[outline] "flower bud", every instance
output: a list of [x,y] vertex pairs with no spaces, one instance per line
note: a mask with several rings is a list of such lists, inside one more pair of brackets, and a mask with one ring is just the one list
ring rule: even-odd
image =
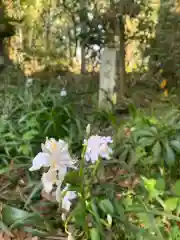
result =
[[67,92],[64,87],[60,92],[60,96],[63,97],[67,96]]
[[68,236],[67,240],[75,240],[75,238],[71,235],[73,234],[69,233]]
[[112,217],[109,213],[107,216],[107,221],[110,228],[112,225]]
[[91,130],[91,125],[89,123],[86,128],[87,137],[88,135],[89,137]]

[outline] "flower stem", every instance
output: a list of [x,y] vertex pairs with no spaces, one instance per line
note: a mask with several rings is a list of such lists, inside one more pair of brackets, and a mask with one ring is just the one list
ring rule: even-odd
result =
[[[85,165],[85,154],[87,147],[87,146],[88,145],[84,144],[81,155],[80,167],[79,171],[79,175],[81,179],[81,185],[80,189],[81,199],[80,198],[81,202],[81,203],[84,209],[86,209],[86,199],[85,184],[85,171],[84,173]],[[85,221],[84,230],[87,237],[88,239],[88,223],[86,222]]]
[[86,147],[88,146],[84,145],[83,148],[81,156],[80,167],[79,171],[79,175],[81,179],[81,193],[82,197],[85,197],[84,184],[84,182],[85,178],[84,180],[85,176],[84,171],[85,160],[84,155],[85,157]]

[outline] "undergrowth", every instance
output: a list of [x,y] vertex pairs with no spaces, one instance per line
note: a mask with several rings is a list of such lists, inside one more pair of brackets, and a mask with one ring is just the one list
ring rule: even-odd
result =
[[[0,171],[1,183],[1,217],[0,226],[8,235],[12,229],[20,228],[44,239],[48,236],[55,235],[60,230],[65,237],[67,233],[76,239],[90,239],[94,240],[101,239],[164,239],[175,240],[179,239],[180,207],[179,157],[180,153],[180,111],[177,106],[172,104],[171,110],[161,116],[153,115],[153,111],[148,115],[130,105],[129,110],[130,114],[129,119],[119,121],[119,117],[112,112],[99,111],[95,105],[87,106],[84,99],[86,93],[77,94],[70,91],[63,98],[60,94],[60,90],[50,88],[42,89],[37,83],[33,88],[13,89],[1,93],[5,100],[1,105],[0,133],[1,131],[0,155],[1,167]],[[55,200],[53,194],[44,192],[41,177],[44,171],[33,172],[29,171],[33,159],[40,151],[41,144],[48,138],[61,139],[69,145],[69,153],[77,162],[77,170],[69,171],[65,177],[63,187],[70,183],[71,191],[75,191],[78,197],[73,200],[72,207],[67,214],[65,221],[62,217],[64,211],[61,207],[62,197],[60,202]],[[110,135],[113,139],[111,159],[98,158],[97,164],[91,164],[85,161],[85,151],[84,147],[89,145],[83,145],[84,139],[88,140],[91,136],[96,135]],[[91,127],[90,132],[86,127],[89,123]]]

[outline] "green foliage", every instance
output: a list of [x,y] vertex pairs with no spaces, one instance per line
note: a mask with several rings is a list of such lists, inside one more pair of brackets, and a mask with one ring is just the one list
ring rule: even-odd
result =
[[[178,80],[180,76],[179,66],[180,62],[179,53],[178,48],[179,50],[179,22],[180,18],[178,10],[178,5],[174,1],[162,0],[160,6],[158,20],[156,30],[155,37],[151,40],[149,49],[147,49],[146,54],[150,56],[150,72],[157,72],[156,78],[159,80],[163,78],[167,79],[169,87],[176,86]],[[173,28],[169,27],[173,25]],[[161,73],[158,71],[161,70]],[[166,51],[163,50],[166,49]]]
[[137,115],[129,125],[125,126],[125,133],[119,137],[123,143],[119,148],[117,141],[117,146],[116,150],[119,155],[120,153],[120,159],[123,161],[131,162],[131,167],[135,164],[141,162],[144,166],[144,157],[146,160],[145,164],[150,165],[156,165],[167,166],[171,167],[177,165],[176,159],[178,160],[180,149],[180,144],[179,140],[180,136],[179,125],[179,110],[173,110],[169,113],[162,119],[162,118],[159,119],[152,116],[147,117],[142,115],[142,112],[139,116]]
[[[120,201],[122,201],[125,208],[125,212],[130,211],[136,213],[140,223],[143,223],[143,232],[137,234],[142,237],[143,233],[150,239],[154,239],[150,232],[155,230],[155,235],[162,239],[177,239],[176,235],[178,236],[176,224],[179,223],[179,210],[180,183],[178,179],[180,178],[179,165],[180,134],[179,129],[179,110],[175,107],[162,118],[158,118],[153,116],[147,116],[141,112],[135,111],[131,111],[132,115],[132,120],[124,124],[117,133],[115,145],[115,153],[119,161],[119,165],[131,172],[137,171],[141,176],[140,185],[136,189],[132,189],[132,193],[131,198],[127,191],[123,191],[123,196]],[[165,222],[171,226],[171,231],[166,231],[165,226]]]
[[[0,146],[0,157],[1,163],[0,176],[5,175],[8,179],[7,187],[13,188],[11,195],[7,197],[6,183],[2,191],[0,199],[8,204],[3,205],[2,222],[0,227],[8,232],[8,228],[23,228],[28,232],[30,232],[37,236],[44,236],[45,232],[52,231],[51,221],[42,220],[42,214],[49,214],[49,210],[41,212],[38,208],[43,206],[40,195],[41,185],[35,181],[39,176],[31,176],[26,172],[30,165],[33,158],[39,151],[42,143],[46,137],[54,137],[64,139],[69,143],[71,152],[73,151],[78,156],[84,137],[84,131],[87,121],[83,106],[79,102],[79,96],[74,93],[68,93],[67,97],[60,96],[60,89],[54,89],[50,86],[42,89],[38,83],[34,83],[34,88],[21,88],[12,90],[7,88],[8,92],[5,99],[1,106],[2,114],[0,120],[1,143]],[[27,174],[26,185],[26,197],[22,191],[17,197],[13,187],[21,180],[22,171],[24,172],[22,177]],[[46,203],[44,207],[52,210],[50,205]],[[75,176],[73,182],[77,182],[77,176]],[[2,96],[5,93],[1,92]],[[54,227],[54,219],[53,224]]]
[[[179,109],[174,109],[162,119],[146,115],[131,106],[131,119],[119,128],[115,117],[112,113],[104,114],[98,120],[98,124],[105,119],[113,123],[113,128],[116,128],[114,139],[114,160],[109,161],[83,167],[83,172],[68,172],[64,182],[71,184],[71,190],[79,192],[78,199],[73,204],[73,208],[66,220],[65,228],[70,224],[77,230],[72,233],[83,239],[126,239],[169,239],[174,240],[178,239],[177,225],[180,221],[179,215],[180,211],[180,185],[178,168],[179,164],[179,143],[180,139],[179,124]],[[1,133],[3,143],[1,147],[2,154],[6,155],[5,159],[22,155],[23,159],[28,159],[29,154],[33,157],[39,151],[40,145],[46,136],[66,139],[70,142],[71,152],[79,155],[84,134],[83,126],[87,124],[85,116],[77,114],[78,106],[73,95],[63,98],[51,88],[36,94],[30,91],[18,96],[19,104],[12,105],[13,115],[11,111],[6,115],[8,122],[1,118]],[[41,185],[33,181],[29,175],[30,181],[27,187],[31,191],[25,201],[17,206],[3,205],[0,226],[8,233],[10,229],[21,227],[37,236],[43,236],[48,232],[53,232],[57,224],[61,224],[60,215],[56,215],[53,209],[54,205],[50,206],[54,215],[43,216],[43,222],[41,212],[34,208],[34,203],[44,203],[37,201]],[[127,170],[123,173],[114,174],[110,182],[105,172],[113,166],[118,170]],[[92,122],[96,125],[97,116],[92,116]],[[2,167],[2,174],[8,170]],[[171,226],[167,232],[166,226]],[[25,224],[32,225],[24,228]],[[134,177],[138,179],[137,183]]]
[[12,110],[6,118],[6,122],[1,117],[1,145],[4,149],[2,149],[1,154],[5,151],[10,158],[18,155],[25,156],[34,155],[39,147],[40,142],[47,137],[52,137],[59,138],[59,136],[64,139],[67,138],[73,149],[78,149],[78,146],[82,140],[82,136],[83,132],[82,127],[87,121],[81,117],[84,115],[79,115],[76,103],[74,99],[70,99],[64,98],[60,96],[59,91],[54,92],[49,88],[43,92],[39,93],[28,92],[22,93],[16,97],[13,97],[13,101],[9,107]]
[[[128,162],[126,158],[122,159],[122,155],[119,156],[119,163],[117,167],[125,167],[128,172],[123,175],[114,176],[112,182],[97,180],[95,178],[101,170],[101,165],[88,166],[83,169],[84,174],[79,176],[83,178],[83,193],[80,180],[74,185],[72,181],[68,181],[75,187],[76,191],[81,192],[80,196],[74,209],[65,224],[75,223],[76,228],[81,228],[84,233],[82,239],[110,239],[108,238],[116,239],[116,235],[122,239],[169,239],[176,239],[176,225],[180,220],[179,215],[179,181],[173,175],[171,171],[174,165],[178,166],[178,151],[170,146],[170,141],[178,141],[179,132],[177,132],[177,116],[174,116],[173,124],[168,123],[167,118],[161,119],[152,118],[136,113],[132,119],[126,125],[126,131],[117,134],[115,142],[115,150],[121,144],[120,150],[127,148],[127,156],[132,159]],[[126,186],[121,184],[123,178],[124,182],[129,180],[129,174],[135,171],[139,173],[139,183],[134,186],[129,183]],[[166,224],[171,225],[171,231],[166,231]],[[173,163],[171,163],[171,154],[172,150],[174,154]],[[112,163],[106,163],[106,166],[110,167]],[[120,192],[120,197],[117,196]]]
[[98,229],[94,228],[93,228],[90,230],[91,240],[100,240],[101,239],[99,234]]

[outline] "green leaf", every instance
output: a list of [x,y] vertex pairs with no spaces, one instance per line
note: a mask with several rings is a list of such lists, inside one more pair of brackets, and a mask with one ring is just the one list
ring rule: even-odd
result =
[[180,214],[180,202],[179,200],[176,213],[178,217]]
[[67,183],[71,184],[75,186],[79,185],[81,183],[81,179],[79,175],[79,172],[77,171],[69,171],[66,175],[64,181]]
[[162,149],[161,145],[159,141],[157,141],[154,145],[152,149],[153,156],[155,159],[156,160],[160,160]]
[[154,126],[153,125],[150,129],[153,134],[156,135],[158,134],[158,131],[156,127]]
[[99,215],[98,210],[95,199],[93,199],[91,200],[91,204],[92,214],[93,214],[96,221],[97,226],[101,234],[102,233],[103,235],[103,228],[101,222],[100,216]]
[[152,222],[150,220],[150,216],[149,218],[148,213],[139,213],[137,214],[143,224],[146,229],[149,228],[153,227],[152,226]]
[[101,238],[100,239],[100,234],[97,228],[91,228],[90,231],[91,240],[100,240]]
[[180,196],[180,180],[179,180],[177,181],[176,181],[175,185],[174,183],[173,191],[174,193]]
[[115,202],[114,200],[115,208],[116,208],[115,213],[117,214],[118,213],[123,222],[125,220],[126,216],[125,215],[125,211],[123,206],[120,202],[116,200]]
[[2,211],[2,219],[5,224],[12,227],[12,226],[14,227],[21,226],[25,224],[31,224],[35,225],[41,221],[42,221],[42,218],[38,215],[35,213],[30,213],[26,211],[6,205],[5,205]]
[[23,141],[24,140],[25,141],[29,141],[33,139],[38,133],[39,132],[35,130],[31,130],[27,132],[22,136]]
[[109,199],[105,199],[100,201],[99,205],[102,211],[106,213],[107,214],[113,215],[114,211],[114,208],[112,204]]
[[45,235],[46,237],[48,233],[40,230],[38,229],[36,229],[32,227],[27,227],[23,226],[23,231],[30,233],[34,236],[35,236],[43,238],[44,237],[45,239]]
[[143,147],[149,146],[153,145],[153,144],[155,140],[155,138],[149,137],[144,137],[140,138],[138,142],[140,146],[141,145]]
[[176,225],[172,227],[170,233],[170,238],[171,236],[170,240],[176,240],[180,239],[180,235],[179,226]]
[[136,155],[136,151],[132,148],[129,152],[128,160],[129,164],[129,168],[131,168],[137,163],[138,159]]
[[176,140],[172,140],[170,143],[171,147],[179,154],[180,154],[180,142]]
[[165,160],[168,165],[171,166],[175,163],[175,156],[176,158],[175,153],[173,150],[169,145],[167,142],[165,145],[165,152],[166,150],[165,155]]
[[165,182],[163,178],[158,178],[156,181],[156,185],[155,186],[157,190],[164,191],[165,189]]
[[79,202],[72,212],[72,214],[75,220],[75,224],[79,227],[80,225],[80,227],[84,227],[85,226],[86,218],[86,209],[85,209],[83,204],[80,202]]
[[148,179],[142,176],[141,178],[142,178],[144,182],[144,186],[147,190],[149,194],[149,198],[152,199],[156,198],[160,193],[156,188],[156,180],[154,179]]
[[26,156],[30,155],[31,151],[31,146],[29,145],[24,145],[26,144],[22,145],[18,148],[18,152],[21,153]]
[[31,192],[31,193],[27,199],[24,207],[26,208],[28,204],[29,205],[30,204],[32,199],[36,194],[38,192],[39,192],[42,187],[42,183],[41,182],[36,185],[35,186]]
[[123,198],[122,202],[124,207],[125,207],[125,209],[129,207],[130,205],[131,207],[133,203],[132,196],[128,195],[127,196]]
[[21,220],[22,219],[28,218],[30,215],[30,213],[16,208],[12,207],[6,205],[3,209],[2,212],[2,217],[4,221],[7,225],[10,225],[17,221]]
[[144,185],[147,189],[154,189],[156,184],[156,180],[152,178],[150,179],[147,178],[143,176],[141,178],[143,179]]
[[121,155],[119,156],[121,157],[119,157],[122,162],[125,161],[126,161],[127,157],[128,157],[129,149],[127,148],[125,148]]
[[177,208],[178,200],[180,199],[176,198],[170,198],[166,200],[165,203],[165,210],[169,211],[173,211]]
[[154,137],[154,133],[152,131],[148,130],[138,130],[136,133],[137,137]]

